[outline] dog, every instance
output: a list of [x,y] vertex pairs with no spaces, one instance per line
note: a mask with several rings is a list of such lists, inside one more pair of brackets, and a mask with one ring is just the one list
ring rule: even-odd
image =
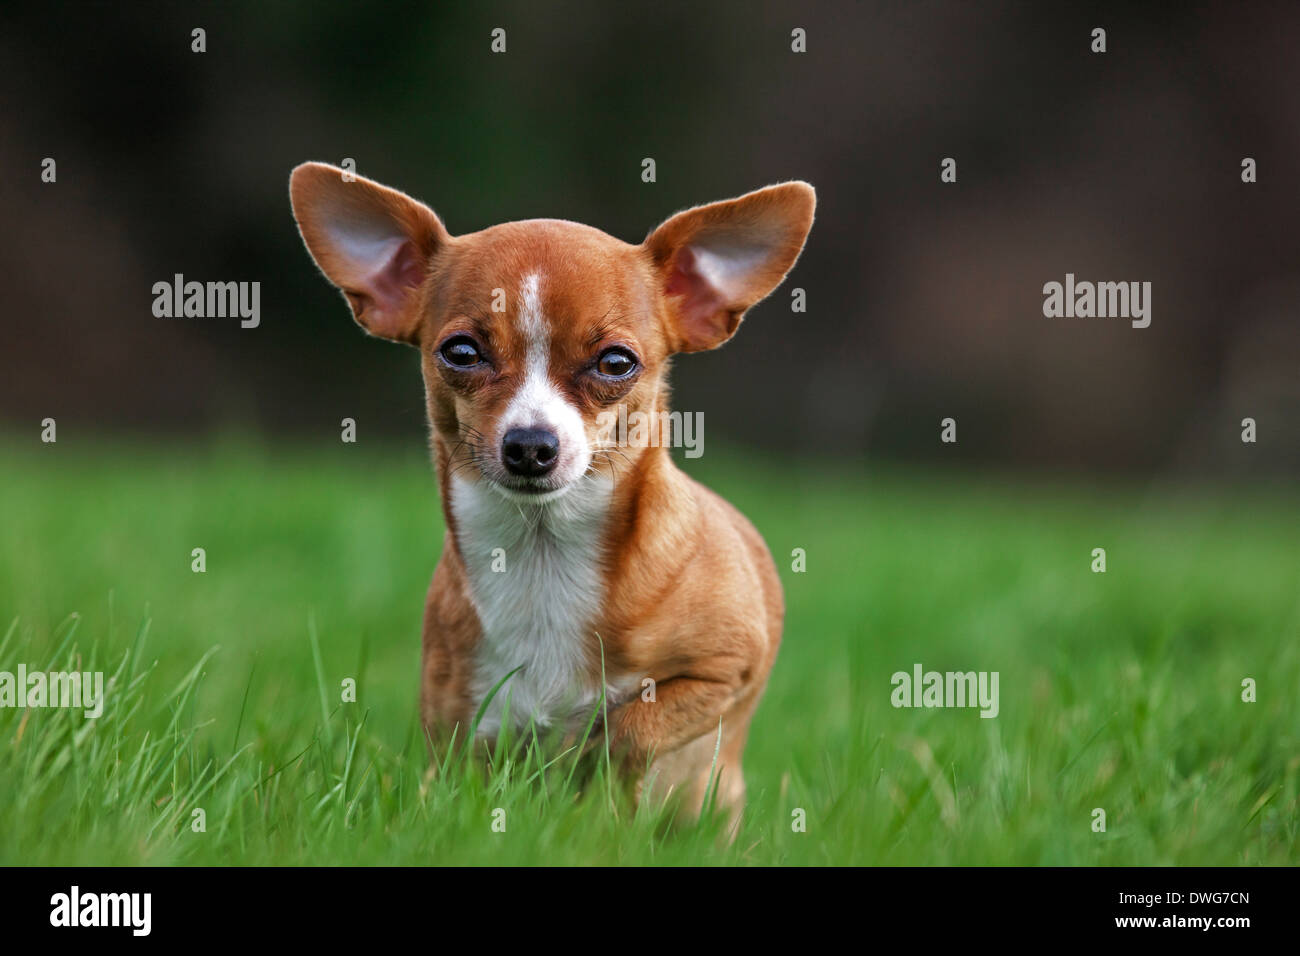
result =
[[783,637],[784,598],[773,559],[758,532],[733,506],[680,471],[661,442],[631,442],[607,428],[611,410],[658,417],[668,406],[667,370],[671,356],[716,348],[734,336],[747,310],[771,293],[796,263],[814,219],[815,191],[806,182],[787,182],[675,214],[634,246],[587,225],[551,219],[510,222],[453,238],[433,210],[405,194],[339,168],[312,161],[292,170],[289,195],[300,234],[319,269],[344,295],[356,321],[369,335],[414,346],[420,351],[434,461],[447,531],[427,595],[422,635],[421,718],[430,741],[466,734],[477,716],[476,736],[491,741],[507,726],[575,733],[594,720],[625,780],[678,798],[697,815],[711,789],[717,806],[737,816],[745,800],[742,757],[749,726]]

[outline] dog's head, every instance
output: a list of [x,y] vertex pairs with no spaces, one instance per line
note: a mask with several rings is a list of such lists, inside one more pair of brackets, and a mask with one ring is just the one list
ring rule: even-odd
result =
[[[430,422],[447,447],[460,450],[457,460],[508,497],[540,502],[562,495],[585,476],[610,445],[609,412],[622,404],[629,414],[658,411],[669,356],[714,348],[732,337],[747,310],[775,289],[798,257],[813,218],[815,194],[805,182],[786,183],[676,214],[634,246],[590,227],[557,219],[514,222],[453,238],[430,208],[404,194],[326,164],[306,163],[293,170],[290,187],[293,210],[307,248],[326,277],[343,292],[358,323],[372,335],[417,346],[421,350]],[[619,449],[629,459],[641,450]]]

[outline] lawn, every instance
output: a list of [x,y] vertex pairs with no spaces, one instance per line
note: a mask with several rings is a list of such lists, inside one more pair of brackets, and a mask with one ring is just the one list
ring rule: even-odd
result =
[[[1294,864],[1300,823],[1300,544],[1293,491],[1208,487],[794,465],[718,451],[683,465],[750,514],[777,557],[788,599],[785,639],[745,755],[750,799],[737,840],[727,845],[716,822],[665,827],[663,814],[627,806],[600,771],[575,773],[572,757],[537,747],[502,752],[491,764],[456,763],[430,779],[416,717],[420,613],[443,533],[436,488],[420,445],[312,447],[230,438],[207,444],[79,445],[62,432],[57,446],[10,439],[0,446],[0,668],[101,670],[115,677],[100,719],[61,709],[0,709],[0,864],[638,864]],[[925,670],[999,672],[1000,708],[992,720],[973,709],[895,709],[891,674]],[[1090,570],[1097,547],[1106,548],[1106,573]],[[206,571],[192,571],[192,549],[205,548]],[[346,678],[356,680],[356,702],[340,700]],[[793,549],[805,549],[806,571],[791,570]],[[1243,679],[1256,681],[1256,701],[1242,701]],[[1106,811],[1106,831],[1094,831],[1095,808]]]

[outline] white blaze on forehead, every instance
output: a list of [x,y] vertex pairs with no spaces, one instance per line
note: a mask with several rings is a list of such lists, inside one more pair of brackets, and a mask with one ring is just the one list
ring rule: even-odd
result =
[[532,272],[523,278],[520,287],[516,323],[525,344],[525,357],[522,380],[500,420],[497,448],[507,431],[514,428],[534,428],[553,431],[560,441],[560,456],[556,468],[556,478],[563,483],[584,475],[590,463],[590,454],[580,413],[553,384],[549,376],[551,329],[543,312],[540,293],[541,275]]
[[536,272],[523,277],[519,294],[518,326],[526,342],[526,378],[546,378],[549,361],[549,330],[542,315],[540,296],[540,276]]

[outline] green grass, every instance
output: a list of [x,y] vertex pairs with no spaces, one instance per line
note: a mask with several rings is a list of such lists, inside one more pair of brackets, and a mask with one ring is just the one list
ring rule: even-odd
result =
[[[1300,773],[1300,559],[1295,498],[1272,492],[942,477],[912,472],[853,472],[711,454],[686,466],[749,513],[777,556],[789,602],[784,643],[745,752],[750,799],[738,840],[726,846],[716,823],[666,828],[660,815],[626,806],[598,765],[575,774],[572,756],[531,747],[449,767],[430,781],[416,718],[420,618],[425,590],[441,544],[441,515],[429,466],[418,448],[268,449],[245,441],[190,448],[140,445],[80,450],[67,438],[53,446],[6,444],[0,474],[0,668],[101,669],[116,676],[104,715],[95,722],[69,710],[0,708],[0,864],[702,863],[1139,864],[1279,864],[1296,862]],[[890,675],[919,663],[932,670],[999,671],[1001,714],[892,708]],[[1107,548],[1108,573],[1089,572],[1093,547]],[[341,681],[356,678],[357,703],[340,703]],[[791,549],[807,550],[807,572],[791,572]],[[1241,702],[1244,677],[1258,681],[1258,702]],[[190,571],[194,547],[206,548],[207,572]],[[1107,811],[1106,833],[1090,828],[1096,807]],[[792,832],[794,809],[806,811],[806,832]],[[206,833],[191,829],[196,806],[206,813]],[[506,832],[492,831],[494,809],[505,809]]]

